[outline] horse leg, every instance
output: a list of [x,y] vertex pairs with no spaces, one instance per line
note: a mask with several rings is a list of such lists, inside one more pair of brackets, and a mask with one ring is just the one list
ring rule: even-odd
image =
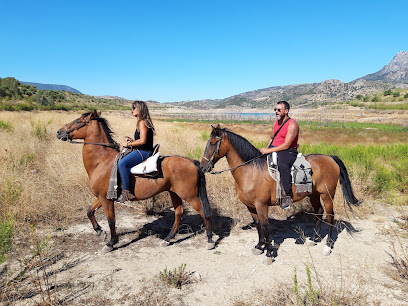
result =
[[257,214],[259,219],[261,231],[263,232],[264,238],[264,242],[266,250],[266,263],[270,265],[273,261],[273,248],[271,243],[269,229],[268,210],[268,206],[265,204],[259,203],[256,207]]
[[95,211],[101,207],[102,205],[99,200],[100,199],[96,198],[93,203],[88,209],[87,211],[87,215],[91,222],[94,230],[96,231],[98,237],[99,235],[100,237],[101,233],[104,233],[104,240],[106,240],[106,232],[102,230],[102,229],[98,223],[97,223],[94,213],[95,215]]
[[249,207],[247,206],[248,209],[251,215],[256,227],[258,234],[258,243],[254,248],[252,251],[252,254],[257,255],[258,255],[262,254],[264,250],[263,247],[263,246],[265,242],[265,237],[261,227],[257,213],[255,208]]
[[320,234],[321,224],[322,220],[323,208],[320,201],[320,193],[319,195],[316,191],[310,195],[310,201],[313,208],[316,219],[316,225],[314,231],[313,237],[310,239],[306,239],[306,244],[310,246],[312,246],[316,245],[316,243],[321,241],[322,239]]
[[115,226],[115,217],[114,202],[103,197],[99,198],[99,200],[101,203],[106,215],[108,222],[110,230],[111,235],[111,239],[104,247],[101,251],[101,255],[109,252],[113,249],[113,245],[117,243],[119,241]]
[[160,244],[161,246],[165,246],[169,245],[171,239],[175,237],[176,234],[178,229],[184,212],[182,204],[182,199],[175,193],[170,191],[169,193],[171,198],[172,203],[175,211],[175,218],[173,226],[170,232],[166,237]]
[[334,242],[332,238],[332,233],[334,221],[334,214],[332,197],[334,197],[334,192],[332,194],[326,193],[321,195],[323,202],[325,206],[327,222],[329,226],[328,236],[327,238],[325,247],[322,254],[326,256],[330,254],[334,244]]
[[209,250],[213,249],[215,247],[215,243],[212,238],[213,235],[212,230],[212,226],[211,222],[208,217],[207,219],[205,216],[202,208],[202,204],[198,197],[194,197],[196,198],[190,199],[189,199],[188,203],[200,214],[204,221],[205,227],[206,228],[207,242],[206,249]]

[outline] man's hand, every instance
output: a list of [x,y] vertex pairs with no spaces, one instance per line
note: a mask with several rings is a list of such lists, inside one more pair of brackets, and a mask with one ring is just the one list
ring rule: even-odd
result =
[[267,154],[272,152],[270,148],[261,148],[260,151],[262,154]]

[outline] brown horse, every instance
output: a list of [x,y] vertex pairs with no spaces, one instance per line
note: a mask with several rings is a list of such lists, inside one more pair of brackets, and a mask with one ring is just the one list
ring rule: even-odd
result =
[[[216,162],[225,155],[235,182],[235,187],[239,198],[247,207],[255,223],[258,233],[259,241],[253,250],[253,254],[261,254],[265,247],[267,251],[266,255],[269,262],[273,260],[271,241],[269,235],[268,206],[278,205],[276,194],[276,183],[269,174],[265,155],[264,155],[244,138],[232,132],[218,126],[212,129],[201,163],[202,170],[207,172],[212,170]],[[313,190],[309,197],[317,219],[315,234],[309,244],[313,245],[321,240],[320,233],[321,220],[323,212],[323,208],[320,201],[320,197],[323,201],[329,227],[329,231],[324,254],[328,255],[333,247],[332,230],[334,218],[333,200],[339,178],[344,197],[348,205],[358,205],[359,201],[354,196],[347,171],[342,161],[335,156],[313,154],[306,156],[312,167]],[[293,185],[293,201],[299,201],[308,194],[297,194],[295,185]]]
[[[65,141],[75,139],[83,139],[83,162],[89,177],[91,190],[96,197],[93,203],[89,208],[87,214],[98,236],[102,233],[102,229],[97,222],[94,215],[96,209],[103,207],[108,220],[111,234],[111,239],[101,251],[103,253],[109,252],[118,241],[115,225],[115,216],[114,201],[106,199],[113,163],[119,151],[119,145],[112,139],[112,132],[106,119],[100,117],[100,113],[94,111],[84,114],[57,131],[57,138]],[[175,219],[172,229],[161,245],[167,245],[177,232],[183,213],[182,199],[188,202],[201,216],[204,220],[208,240],[206,248],[211,250],[215,244],[212,239],[212,232],[210,219],[211,211],[207,197],[205,176],[199,167],[199,162],[180,156],[169,156],[159,158],[161,166],[158,178],[131,178],[134,189],[135,200],[142,200],[150,198],[164,191],[169,191],[175,213]]]

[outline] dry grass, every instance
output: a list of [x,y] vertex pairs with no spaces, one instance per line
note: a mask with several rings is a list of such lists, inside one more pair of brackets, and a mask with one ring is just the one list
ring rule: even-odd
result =
[[[78,221],[87,222],[86,211],[94,196],[90,193],[88,178],[82,162],[82,146],[60,141],[56,137],[56,131],[66,123],[78,117],[81,113],[67,112],[0,112],[0,120],[12,124],[12,129],[0,130],[0,163],[0,215],[12,214],[16,221],[15,242],[23,245],[30,245],[30,224],[47,232],[63,229]],[[170,122],[155,120],[157,134],[154,141],[161,144],[160,151],[161,155],[170,155],[177,154],[199,158],[205,149],[206,139],[202,136],[211,131],[210,124]],[[250,224],[252,220],[246,208],[237,197],[232,176],[229,172],[217,175],[206,175],[209,200],[215,214],[229,217],[231,221],[230,226]],[[322,305],[333,303],[335,298],[340,302],[346,304],[358,304],[356,297],[360,297],[358,290],[350,292],[337,287],[329,282],[318,288],[325,298],[320,300]],[[237,302],[237,305],[260,304],[272,305],[297,303],[291,290],[292,283],[286,288],[277,289],[272,295],[263,293],[255,300]],[[107,118],[120,143],[122,136],[132,136],[136,122],[127,113],[106,113],[102,115]],[[255,142],[265,141],[269,136],[271,126],[230,125],[225,127]],[[161,214],[172,207],[167,193],[143,202],[137,206],[146,214]],[[163,293],[156,290],[142,290],[145,299],[141,297],[138,301],[144,305],[156,304],[170,305],[175,300],[170,301]],[[302,134],[302,143],[312,143],[322,139],[328,143],[337,143],[340,135],[330,135],[325,130]],[[340,185],[334,199],[336,217],[341,218],[349,218],[351,213],[344,204]],[[358,198],[364,198],[365,203],[374,203],[368,195],[364,195],[365,186],[351,177],[354,190]],[[375,203],[354,209],[355,215],[362,216],[372,214],[375,207]],[[216,166],[215,171],[228,168],[226,160],[222,159]],[[214,218],[214,229],[221,231],[226,224],[219,224],[218,218]],[[296,204],[298,210],[309,208],[308,200]],[[282,217],[279,209],[271,208],[270,216]],[[360,135],[359,140],[363,139],[365,135]],[[37,126],[43,127],[38,132]],[[384,141],[393,141],[388,138]],[[352,172],[357,173],[358,168]]]
[[[1,213],[11,212],[15,217],[18,224],[31,223],[47,224],[55,228],[63,228],[75,220],[85,218],[88,205],[92,202],[93,197],[89,189],[88,178],[82,163],[81,152],[83,147],[58,140],[55,136],[58,129],[81,114],[72,112],[43,112],[39,113],[29,112],[1,112],[0,117],[2,121],[12,123],[13,127],[11,131],[0,130],[2,141],[0,145],[0,158],[2,165],[0,172],[0,187],[3,195]],[[177,154],[199,158],[203,152],[206,143],[205,134],[210,132],[210,125],[188,123],[156,121],[155,124],[157,129],[156,142],[161,144],[160,151],[161,155]],[[233,178],[228,172],[218,175],[207,175],[207,188],[212,207],[220,214],[229,216],[234,220],[242,222],[251,222],[250,218],[245,207],[238,199],[235,191]],[[126,135],[130,136],[135,127],[135,122],[127,113],[107,113],[102,115],[107,118],[119,141]],[[270,126],[231,125],[226,127],[254,141],[262,141],[268,138]],[[167,195],[156,197],[153,205],[160,208],[155,212],[152,206],[152,201],[145,203],[147,213],[156,214],[170,207]],[[335,198],[335,208],[338,214],[346,213],[339,188]],[[41,138],[33,134],[33,123],[45,125],[46,129]],[[217,170],[228,168],[226,160],[222,159],[216,166]],[[360,194],[364,186],[359,186],[358,181],[353,181],[353,186],[357,194]],[[309,142],[309,138],[304,134],[304,142]],[[333,135],[332,141],[336,141],[336,135]],[[320,133],[315,131],[313,137]]]

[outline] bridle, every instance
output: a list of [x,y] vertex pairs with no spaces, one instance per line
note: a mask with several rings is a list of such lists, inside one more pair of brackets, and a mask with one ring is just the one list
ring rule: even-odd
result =
[[215,155],[219,153],[220,146],[221,144],[222,136],[217,136],[214,138],[218,140],[217,141],[216,146],[217,146],[212,155],[209,159],[204,156],[205,153],[211,144],[210,143],[210,139],[207,144],[206,149],[202,157],[204,159],[208,161],[212,170],[214,167],[214,163],[213,161],[215,157]]
[[[223,133],[221,136],[216,136],[215,139],[217,139],[217,146],[212,155],[209,159],[207,158],[203,155],[202,158],[208,161],[212,170],[214,167],[214,163],[213,161],[215,157],[215,155],[219,153],[219,151],[222,139],[222,138]],[[237,166],[223,170],[219,171],[212,171],[208,173],[212,174],[218,174],[231,170],[235,170],[240,167],[245,165],[257,159],[262,157],[264,155],[259,155],[261,156],[256,156],[256,157],[249,160]],[[205,149],[204,155],[210,145],[210,139],[207,144],[206,151]]]
[[[78,130],[83,127],[90,123],[91,121],[86,118],[84,118],[85,122],[78,121],[80,120],[78,119],[74,120],[73,123],[80,124],[78,123],[82,123],[82,125],[76,125],[74,128],[68,129],[68,124],[65,124],[65,133],[69,134],[74,131]],[[73,125],[72,123],[71,126]]]
[[[78,119],[74,120],[72,124],[71,123],[71,128],[68,127],[68,124],[65,124],[65,131],[64,131],[66,134],[69,142],[73,144],[84,144],[82,145],[89,144],[97,145],[115,148],[118,148],[118,145],[114,143],[102,143],[84,142],[80,142],[72,140],[69,136],[70,133],[74,131],[78,130],[90,123],[92,121],[86,118],[82,118],[86,121],[82,122]],[[73,123],[77,124],[72,128]],[[81,126],[80,124],[81,122]]]

